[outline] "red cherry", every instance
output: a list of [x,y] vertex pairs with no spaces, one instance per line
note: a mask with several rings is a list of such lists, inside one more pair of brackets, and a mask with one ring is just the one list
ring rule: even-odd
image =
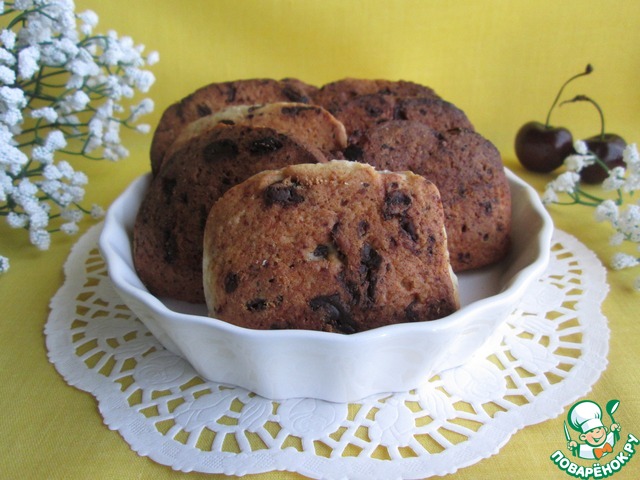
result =
[[529,170],[537,172],[546,173],[551,172],[563,164],[565,158],[574,152],[572,135],[567,129],[560,127],[547,127],[539,122],[531,121],[522,126],[516,135],[515,146],[515,151],[518,158],[522,165]]
[[598,184],[603,182],[608,176],[610,170],[618,166],[625,166],[623,159],[623,153],[627,143],[623,138],[616,134],[608,133],[602,136],[598,135],[585,140],[589,150],[591,152],[597,156],[599,160],[605,164],[605,169],[600,163],[593,164],[583,168],[580,172],[581,181],[591,184]]
[[595,155],[599,161],[582,169],[579,173],[582,181],[591,184],[598,184],[603,182],[609,175],[610,170],[618,166],[624,166],[623,155],[624,150],[627,145],[626,141],[618,135],[613,133],[605,133],[605,123],[603,111],[599,105],[592,99],[585,95],[578,95],[571,100],[566,101],[561,104],[583,101],[591,103],[598,111],[601,123],[601,129],[600,134],[587,138],[585,141],[589,151]]
[[561,87],[547,115],[545,124],[538,122],[529,122],[522,126],[517,133],[515,141],[515,150],[517,158],[525,168],[533,171],[547,173],[552,171],[561,166],[567,156],[574,152],[572,134],[564,127],[551,127],[550,122],[550,117],[565,87],[576,78],[590,74],[594,70],[589,63],[584,71],[568,79]]

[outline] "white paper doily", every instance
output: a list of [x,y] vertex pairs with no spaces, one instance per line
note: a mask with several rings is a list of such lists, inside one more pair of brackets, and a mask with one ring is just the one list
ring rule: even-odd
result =
[[408,392],[372,396],[358,403],[340,404],[308,399],[270,401],[239,388],[202,380],[185,360],[165,350],[123,303],[112,287],[96,244],[102,225],[95,225],[76,243],[65,265],[66,281],[51,301],[51,312],[45,328],[49,359],[68,383],[95,396],[106,425],[118,431],[135,452],[177,470],[240,475],[279,470],[293,471],[312,478],[341,479],[411,479],[448,474],[497,453],[515,431],[560,415],[565,407],[587,393],[605,368],[610,332],[600,306],[608,291],[605,269],[593,253],[573,237],[561,231],[555,231],[550,266],[495,336],[468,364],[426,379],[418,389]]

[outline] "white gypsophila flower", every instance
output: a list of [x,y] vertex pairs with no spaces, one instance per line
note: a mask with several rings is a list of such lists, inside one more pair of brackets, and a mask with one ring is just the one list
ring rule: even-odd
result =
[[79,229],[77,224],[73,222],[67,222],[69,223],[65,223],[60,226],[60,230],[64,233],[68,235],[74,235],[78,233]]
[[90,98],[84,91],[78,90],[71,94],[66,96],[62,99],[57,106],[58,110],[61,114],[67,115],[71,113],[83,111],[90,102]]
[[82,23],[80,27],[81,33],[88,36],[92,34],[94,28],[97,26],[99,19],[98,15],[92,10],[86,10],[86,11],[79,13],[78,16]]
[[152,72],[145,70],[141,70],[137,68],[126,68],[125,71],[125,75],[132,85],[139,90],[144,93],[148,92],[155,81],[155,77]]
[[51,240],[49,232],[43,229],[29,230],[29,236],[31,244],[35,246],[40,250],[48,250],[50,247]]
[[9,131],[1,126],[0,127],[0,167],[14,175],[22,169],[22,167],[28,163],[29,159],[22,151],[12,144],[13,142],[11,138],[7,138],[2,134]]
[[68,222],[77,223],[83,219],[84,215],[82,211],[76,208],[70,208],[72,209],[66,208],[61,213],[61,218],[68,221]]
[[[80,206],[89,179],[83,172],[77,171],[66,161],[57,161],[58,153],[116,160],[130,154],[121,142],[120,125],[142,132],[150,132],[150,125],[136,125],[138,118],[153,110],[153,102],[145,99],[129,111],[120,103],[121,99],[134,98],[136,91],[147,92],[155,80],[154,75],[143,68],[160,60],[156,51],[143,56],[145,45],[136,45],[131,37],[118,35],[114,30],[94,36],[93,32],[98,23],[98,15],[90,10],[76,14],[74,0],[14,0],[5,12],[5,2],[0,0],[0,14],[9,14],[5,28],[0,28],[0,202],[0,206],[10,226],[28,228],[30,242],[42,250],[49,249],[51,232],[76,233],[85,209]],[[105,214],[101,207],[93,206],[90,214],[97,219]],[[62,219],[49,231],[49,223],[52,218]],[[100,146],[102,151],[98,156],[86,154]]]
[[630,204],[620,213],[617,224],[617,227],[620,232],[624,234],[626,239],[636,243],[640,243],[640,205]]
[[143,100],[138,104],[130,107],[131,114],[129,120],[129,121],[134,122],[138,120],[140,116],[145,115],[153,111],[154,107],[154,102],[149,98]]
[[[3,169],[0,169],[0,201],[5,202],[8,197],[12,195],[14,188],[13,183],[13,179],[7,175]],[[0,147],[0,159],[1,157],[1,149]]]
[[608,199],[600,203],[595,209],[594,213],[594,217],[597,222],[607,221],[613,224],[617,222],[619,215],[619,209],[617,204],[612,200]]
[[18,72],[20,79],[30,80],[40,68],[39,62],[40,58],[40,52],[37,46],[30,46],[20,51],[18,55]]
[[574,172],[579,172],[585,167],[594,163],[595,163],[595,159],[593,155],[588,154],[584,155],[580,154],[571,154],[565,158],[564,163],[567,170]]
[[14,70],[4,65],[0,65],[0,82],[6,85],[11,85],[15,82],[16,78]]
[[45,165],[53,163],[54,159],[54,151],[45,147],[40,145],[33,147],[31,155],[31,159]]
[[69,164],[69,162],[63,160],[63,161],[58,162],[57,166],[60,172],[62,177],[69,179],[73,176],[74,172],[74,171],[73,167]]
[[147,124],[140,124],[136,126],[136,131],[137,131],[144,134],[149,133],[151,130],[151,125]]
[[582,140],[576,140],[574,143],[574,150],[580,155],[587,155],[589,152],[587,144]]
[[23,121],[22,110],[27,105],[27,100],[22,89],[8,86],[2,86],[0,89],[0,121],[9,127],[15,127]]
[[70,184],[73,186],[83,186],[87,184],[88,182],[88,178],[86,174],[82,172],[79,171],[75,171],[70,179]]
[[[67,64],[67,68],[72,75],[70,79],[67,83],[67,88],[78,88],[82,87],[85,78],[95,76],[100,73],[100,67],[95,62],[91,53],[84,49],[80,49],[76,57]],[[77,81],[72,84],[71,81],[75,79]]]
[[157,63],[160,59],[159,53],[157,51],[153,51],[148,54],[146,58],[146,62],[148,66],[151,66]]
[[43,177],[47,180],[58,180],[62,178],[62,174],[56,165],[52,164],[51,164],[44,166],[43,173]]
[[554,180],[547,185],[547,188],[550,188],[557,192],[561,192],[572,193],[575,189],[580,179],[580,175],[577,173],[572,171],[568,171],[561,174]]
[[640,265],[640,261],[638,258],[628,254],[617,252],[613,257],[611,261],[611,265],[614,270],[618,270],[635,267],[635,266]]
[[22,228],[26,227],[29,221],[29,217],[27,215],[14,212],[10,212],[6,217],[7,224],[12,228]]
[[7,66],[14,66],[16,62],[16,59],[13,53],[8,50],[4,48],[0,48],[0,64]]
[[623,161],[629,166],[635,164],[640,164],[640,155],[638,151],[637,144],[633,143],[627,145],[623,151]]
[[3,256],[0,256],[0,274],[5,273],[10,269],[10,262],[8,258]]
[[54,151],[59,150],[63,148],[67,145],[67,142],[64,135],[62,131],[58,130],[52,130],[48,135],[45,141],[45,147]]
[[608,191],[614,191],[620,189],[625,185],[626,181],[625,175],[626,171],[624,167],[617,166],[610,170],[607,178],[602,182],[602,186],[603,190]]
[[16,38],[16,33],[11,30],[3,29],[0,33],[0,41],[3,45],[5,49],[9,50],[13,50],[15,46]]
[[609,244],[612,246],[618,246],[622,244],[625,240],[625,235],[621,232],[618,231],[611,235],[609,239]]
[[548,205],[554,203],[558,201],[558,197],[554,189],[552,188],[546,188],[541,198],[542,201],[544,205]]
[[31,111],[31,117],[35,119],[43,119],[49,123],[53,123],[57,121],[58,117],[58,113],[56,111],[53,107],[47,106],[49,107],[44,107],[37,109]]
[[100,206],[96,204],[93,204],[91,208],[90,215],[91,217],[95,219],[99,219],[104,217],[105,213],[104,209]]
[[37,230],[44,229],[48,226],[49,222],[49,217],[48,212],[42,208],[38,208],[29,214],[29,226],[30,230]]
[[79,54],[80,48],[73,39],[66,37],[53,39],[50,43],[38,45],[40,50],[41,64],[45,66],[62,68]]

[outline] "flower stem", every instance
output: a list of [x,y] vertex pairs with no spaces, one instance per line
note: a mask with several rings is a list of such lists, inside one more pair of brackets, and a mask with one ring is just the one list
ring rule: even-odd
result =
[[588,64],[583,72],[575,75],[570,78],[562,85],[549,110],[547,115],[545,124],[545,128],[550,128],[550,118],[551,114],[562,94],[564,89],[569,83],[578,78],[582,76],[585,76],[589,74],[594,70],[591,64]]
[[605,120],[602,108],[600,107],[598,103],[591,98],[585,95],[576,95],[573,99],[564,101],[560,104],[561,106],[566,103],[571,103],[581,101],[586,101],[594,105],[598,112],[599,113],[601,126],[600,133],[600,140],[604,140],[605,136]]

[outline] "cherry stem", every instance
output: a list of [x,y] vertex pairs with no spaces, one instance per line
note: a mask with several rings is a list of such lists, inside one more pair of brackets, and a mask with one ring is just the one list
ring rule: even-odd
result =
[[545,126],[545,128],[550,128],[550,117],[553,110],[557,104],[562,94],[565,87],[571,82],[577,78],[590,74],[593,70],[592,64],[587,64],[587,65],[584,71],[569,78],[561,87],[547,115]]
[[600,117],[601,125],[600,140],[604,140],[605,136],[605,121],[603,111],[599,104],[589,97],[585,95],[578,95],[570,100],[563,101],[560,105],[567,103],[571,103],[581,101],[586,101],[590,103],[595,106],[598,111]]

